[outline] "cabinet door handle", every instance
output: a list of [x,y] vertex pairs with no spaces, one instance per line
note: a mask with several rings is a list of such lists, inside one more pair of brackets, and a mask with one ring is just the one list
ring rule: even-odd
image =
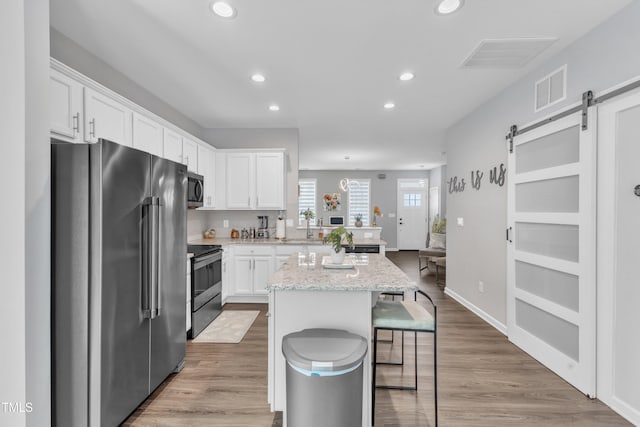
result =
[[95,129],[95,118],[94,118],[89,122],[90,126],[90,136],[94,138],[95,138],[96,134]]
[[251,206],[250,197],[249,195],[248,200],[248,206]]
[[74,133],[79,133],[79,114],[81,113],[77,112],[73,117],[73,129]]
[[256,206],[257,206],[261,205],[259,203],[259,198],[257,195],[256,200]]

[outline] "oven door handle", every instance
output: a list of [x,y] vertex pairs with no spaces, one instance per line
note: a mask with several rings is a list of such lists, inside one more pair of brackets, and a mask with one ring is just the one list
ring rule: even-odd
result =
[[196,270],[205,266],[212,263],[222,259],[222,255],[221,251],[208,255],[200,256],[194,258],[193,265],[193,269]]

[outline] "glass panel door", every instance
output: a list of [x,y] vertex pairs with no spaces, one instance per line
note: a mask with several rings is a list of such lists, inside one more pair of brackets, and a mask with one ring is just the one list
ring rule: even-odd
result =
[[[524,134],[514,139],[514,150],[509,159],[508,212],[508,310],[507,322],[509,339],[584,393],[595,397],[595,153],[595,138],[591,129],[581,130],[581,113],[577,113]],[[593,116],[588,121],[593,126]]]

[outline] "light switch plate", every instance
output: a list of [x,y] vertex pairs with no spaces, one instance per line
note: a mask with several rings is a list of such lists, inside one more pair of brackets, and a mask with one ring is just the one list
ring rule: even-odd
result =
[[464,225],[464,218],[462,217],[458,217],[457,220],[457,225],[461,227],[465,226]]
[[225,228],[229,228],[229,221],[228,219],[224,219],[223,222],[223,227]]
[[390,218],[395,218],[396,216],[396,214],[394,213],[389,213],[388,216]]

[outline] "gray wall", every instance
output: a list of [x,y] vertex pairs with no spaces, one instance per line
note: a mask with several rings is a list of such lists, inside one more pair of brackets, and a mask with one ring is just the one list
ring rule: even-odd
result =
[[444,165],[430,170],[430,181],[429,186],[430,188],[437,187],[439,188],[439,206],[440,218],[446,218],[446,183],[446,165]]
[[[505,136],[512,123],[521,126],[579,101],[583,92],[587,90],[601,91],[640,75],[640,56],[637,52],[640,41],[640,2],[634,2],[616,15],[450,128],[446,134],[447,150],[447,176],[463,177],[469,182],[470,171],[478,169],[486,171],[480,192],[473,190],[469,183],[462,193],[447,194],[448,225],[447,230],[447,287],[500,322],[506,323],[506,247],[505,240],[506,214],[506,188],[489,185],[486,170],[507,161]],[[533,94],[534,82],[564,64],[568,64],[567,77],[567,101],[537,114],[533,112]],[[478,291],[478,280],[485,282],[485,294]],[[454,224],[459,216],[464,218],[464,228]]]
[[[336,170],[326,171],[302,170],[298,173],[300,178],[317,178],[317,207],[321,206],[321,199],[323,194],[337,192],[339,187],[339,182],[342,178],[361,179],[371,179],[371,209],[375,205],[379,206],[383,216],[377,220],[378,226],[382,227],[381,238],[386,241],[388,248],[397,248],[397,218],[390,218],[389,213],[396,213],[397,201],[397,178],[420,178],[429,179],[429,171],[372,171],[346,170],[342,171]],[[328,225],[328,216],[333,215],[344,215],[346,223],[348,212],[348,199],[342,194],[342,209],[334,213],[320,211],[320,216],[324,218],[324,223]],[[386,173],[386,179],[377,178],[378,173]]]
[[53,28],[50,29],[51,56],[56,59],[110,89],[197,137],[202,138],[203,128],[198,124],[133,81],[126,76],[67,37]]
[[[49,43],[48,38],[49,4],[44,0],[27,2],[13,0],[3,3],[0,19],[0,55],[3,59],[3,66],[0,72],[0,116],[4,118],[0,130],[0,158],[4,160],[0,169],[0,178],[3,183],[3,205],[0,211],[0,223],[2,239],[0,246],[0,270],[2,274],[2,297],[0,301],[0,330],[4,345],[0,354],[0,402],[19,404],[23,412],[11,412],[0,408],[0,426],[47,426],[50,422],[50,378],[49,247],[50,178],[48,89],[49,85]],[[27,402],[32,404],[33,412],[25,413]]]

